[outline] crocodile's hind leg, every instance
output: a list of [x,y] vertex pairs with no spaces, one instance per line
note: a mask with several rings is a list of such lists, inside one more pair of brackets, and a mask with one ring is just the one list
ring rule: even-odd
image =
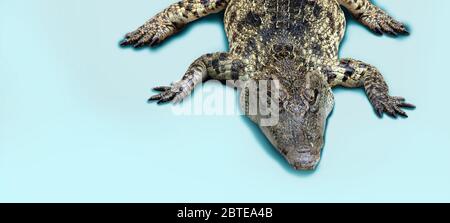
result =
[[370,0],[338,0],[340,4],[347,8],[353,15],[357,19],[363,24],[373,31],[379,34],[387,33],[393,35],[403,34],[407,34],[408,32],[406,28],[402,23],[397,21],[394,19],[384,11],[370,2]]
[[228,0],[183,0],[170,6],[162,12],[159,13],[136,30],[127,34],[121,44],[123,46],[133,45],[134,47],[153,46],[161,42],[168,37],[178,31],[188,23],[205,16],[214,13],[216,13],[226,8]]
[[212,54],[207,54],[194,61],[180,81],[175,82],[170,86],[155,87],[154,90],[162,92],[150,98],[149,101],[158,101],[158,103],[172,102],[176,103],[179,102],[189,95],[197,85],[209,79],[224,80],[238,80],[244,73],[246,65],[239,59],[227,53],[216,53]]
[[395,117],[399,115],[406,117],[408,116],[401,108],[413,108],[416,106],[405,102],[405,98],[390,96],[389,93],[389,89],[380,72],[373,66],[357,60],[351,59],[341,59],[340,64],[324,71],[327,76],[330,87],[340,86],[349,87],[364,87],[366,93],[378,116],[382,116],[383,112],[391,116]]

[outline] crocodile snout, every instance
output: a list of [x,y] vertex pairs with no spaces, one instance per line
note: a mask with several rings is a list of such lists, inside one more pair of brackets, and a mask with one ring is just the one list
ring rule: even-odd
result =
[[315,170],[320,160],[320,149],[313,149],[301,148],[303,149],[292,150],[287,155],[286,153],[286,158],[290,165],[297,170]]
[[292,164],[291,162],[289,163],[297,170],[315,170],[320,160],[320,157],[309,154],[302,154],[295,162],[294,160]]

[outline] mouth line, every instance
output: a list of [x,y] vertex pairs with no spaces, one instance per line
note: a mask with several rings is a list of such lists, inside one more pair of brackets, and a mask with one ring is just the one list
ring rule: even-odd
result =
[[296,163],[293,165],[292,165],[294,169],[299,170],[312,170],[316,169],[317,165],[318,165],[318,161],[311,161],[313,162],[305,163]]

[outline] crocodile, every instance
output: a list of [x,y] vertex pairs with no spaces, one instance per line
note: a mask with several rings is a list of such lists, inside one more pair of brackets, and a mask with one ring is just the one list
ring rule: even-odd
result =
[[[229,44],[229,51],[205,54],[194,61],[181,79],[169,85],[153,88],[159,93],[148,100],[160,103],[179,102],[188,96],[197,85],[211,79],[223,81],[275,80],[279,83],[273,87],[280,92],[278,101],[279,107],[278,113],[279,119],[276,124],[265,126],[260,123],[262,114],[246,115],[258,125],[270,142],[283,156],[290,165],[297,170],[314,170],[318,165],[324,145],[324,137],[327,120],[334,107],[334,98],[332,89],[339,86],[346,88],[363,88],[376,114],[381,117],[386,114],[392,117],[408,117],[404,109],[415,108],[413,104],[407,103],[404,97],[390,96],[388,86],[379,70],[370,64],[355,59],[338,57],[338,51],[346,29],[346,20],[344,8],[357,20],[377,35],[387,35],[392,37],[409,34],[405,25],[392,17],[369,0],[183,0],[171,5],[134,31],[128,33],[120,43],[122,47],[130,46],[137,48],[156,46],[169,37],[178,32],[187,24],[208,15],[224,11],[224,25]],[[248,103],[245,97],[241,97],[240,104],[245,109]],[[269,103],[274,100],[269,96]]]

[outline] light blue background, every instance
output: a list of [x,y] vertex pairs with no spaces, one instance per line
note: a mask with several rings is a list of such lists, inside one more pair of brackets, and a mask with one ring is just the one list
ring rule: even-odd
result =
[[[356,58],[377,66],[385,76],[394,95],[404,96],[419,107],[409,113],[410,119],[377,118],[361,90],[336,89],[336,105],[328,126],[326,146],[319,169],[312,173],[294,172],[246,118],[231,116],[175,116],[169,107],[146,104],[151,87],[177,80],[193,60],[204,53],[225,51],[227,47],[220,16],[213,16],[197,22],[155,50],[135,50],[118,48],[118,42],[125,33],[132,30],[173,1],[159,0],[132,0],[128,1],[86,0],[71,1],[51,0],[0,0],[0,201],[5,202],[417,202],[450,202],[450,157],[448,85],[450,81],[448,55],[450,51],[448,27],[450,0],[421,1],[417,0],[375,1],[394,16],[409,25],[412,35],[406,38],[377,37],[355,22],[350,22],[340,55]],[[206,85],[213,89],[221,89],[223,85]]]

